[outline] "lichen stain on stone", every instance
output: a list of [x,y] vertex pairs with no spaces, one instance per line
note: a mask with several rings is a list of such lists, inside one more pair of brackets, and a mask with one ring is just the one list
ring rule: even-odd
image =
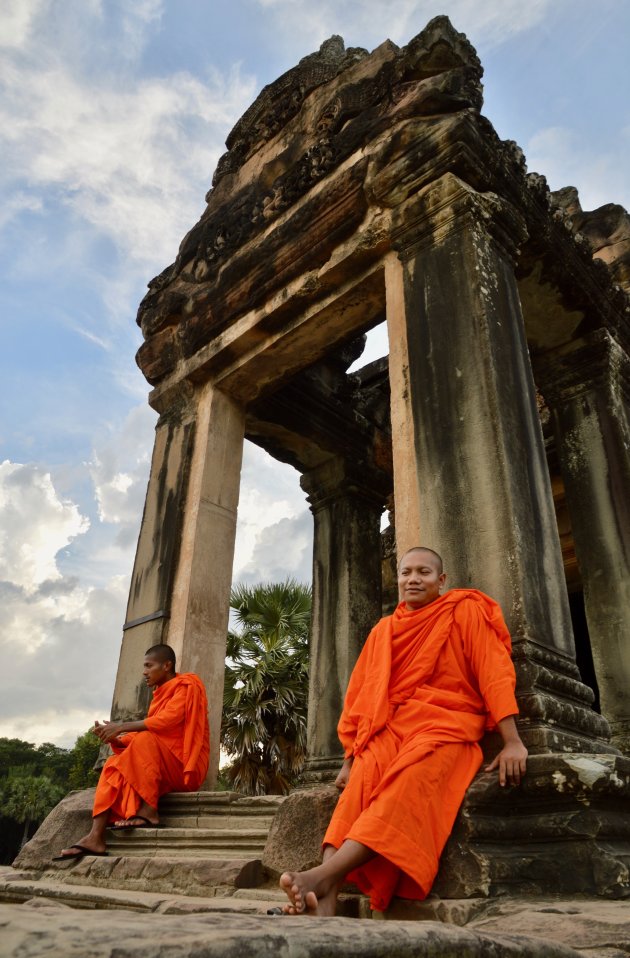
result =
[[625,778],[620,777],[616,770],[613,770],[610,775],[609,780],[610,783],[620,788],[624,788],[629,781]]
[[608,769],[602,764],[586,757],[564,759],[565,763],[574,771],[576,772],[579,780],[585,785],[591,787],[596,781],[607,776]]
[[567,781],[567,777],[563,773],[559,771],[555,771],[552,776],[555,785],[558,792],[564,792],[564,787]]

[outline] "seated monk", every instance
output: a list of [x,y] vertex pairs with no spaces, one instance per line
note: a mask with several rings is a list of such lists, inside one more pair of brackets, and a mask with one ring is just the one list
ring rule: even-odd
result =
[[55,860],[78,859],[86,855],[106,855],[105,829],[109,826],[119,829],[157,827],[159,823],[158,800],[161,795],[174,791],[196,791],[207,774],[209,755],[208,707],[205,689],[200,679],[193,673],[177,674],[175,653],[170,646],[162,644],[151,647],[145,654],[143,673],[147,686],[154,691],[146,719],[137,721],[96,723],[93,730],[103,743],[110,744],[115,754],[106,760],[95,793],[92,828],[79,842],[63,850]]
[[498,604],[478,590],[455,589],[442,593],[445,581],[441,557],[431,549],[415,546],[402,557],[398,577],[400,602],[392,616],[384,617],[370,633],[351,676],[338,729],[346,758],[335,784],[342,792],[324,838],[322,864],[306,871],[282,873],[279,884],[291,901],[282,910],[285,914],[334,915],[339,885],[348,880],[369,896],[371,909],[386,910],[393,896],[421,900],[428,895],[438,869],[439,859],[467,789],[483,761],[479,743],[488,727],[498,727],[504,746],[485,771],[498,770],[500,784],[518,784],[526,768],[527,751],[516,729],[515,673],[510,656],[510,637]]

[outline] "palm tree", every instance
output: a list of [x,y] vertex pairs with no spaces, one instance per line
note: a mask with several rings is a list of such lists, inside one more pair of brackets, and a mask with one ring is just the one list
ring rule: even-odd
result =
[[240,585],[233,588],[230,601],[235,627],[228,632],[221,745],[233,761],[223,774],[233,787],[246,794],[286,794],[303,766],[306,747],[306,723],[308,688],[308,636],[311,607],[311,588],[290,579],[282,583],[252,586]]
[[39,824],[59,802],[64,795],[66,790],[61,786],[56,784],[46,775],[26,775],[8,779],[4,784],[2,794],[3,815],[25,826],[23,832],[20,848],[26,843],[31,824],[35,823]]

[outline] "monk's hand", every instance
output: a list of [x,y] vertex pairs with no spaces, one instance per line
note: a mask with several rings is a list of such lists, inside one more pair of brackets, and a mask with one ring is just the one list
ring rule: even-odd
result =
[[106,722],[102,724],[96,724],[93,731],[101,741],[107,744],[117,737],[123,732],[122,723],[114,722]]
[[343,764],[334,784],[342,792],[348,783],[353,760],[353,756],[345,759]]
[[526,771],[527,750],[520,738],[505,743],[502,749],[492,762],[485,767],[485,771],[490,772],[498,768],[500,786],[519,784]]

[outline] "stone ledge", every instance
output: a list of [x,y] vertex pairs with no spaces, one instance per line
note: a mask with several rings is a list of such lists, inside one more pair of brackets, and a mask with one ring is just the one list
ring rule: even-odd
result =
[[310,918],[280,918],[239,913],[237,922],[228,914],[135,914],[129,911],[75,911],[51,904],[39,905],[5,905],[0,908],[0,921],[3,933],[3,958],[21,958],[25,955],[46,954],[52,956],[85,953],[88,942],[90,958],[142,958],[168,958],[175,954],[193,954],[199,958],[239,958],[243,955],[255,957],[281,954],[285,958],[318,958],[338,955],[342,958],[451,958],[454,954],[467,958],[577,958],[579,952],[565,945],[520,935],[479,932],[431,922],[359,922],[345,917],[316,921]]
[[21,870],[33,878],[39,874],[43,880],[64,884],[94,886],[101,888],[173,893],[196,896],[229,896],[237,888],[257,887],[264,881],[264,873],[259,859],[235,859],[223,860],[193,857],[187,858],[120,856],[111,855],[106,858],[87,856],[76,863],[68,862],[50,863],[44,871]]
[[10,869],[0,869],[0,904],[16,904],[29,902],[53,903],[77,909],[123,910],[169,914],[179,914],[211,912],[265,913],[270,901],[264,898],[250,899],[241,895],[237,898],[229,897],[202,897],[151,892],[135,889],[107,888],[49,880],[24,872],[17,872]]

